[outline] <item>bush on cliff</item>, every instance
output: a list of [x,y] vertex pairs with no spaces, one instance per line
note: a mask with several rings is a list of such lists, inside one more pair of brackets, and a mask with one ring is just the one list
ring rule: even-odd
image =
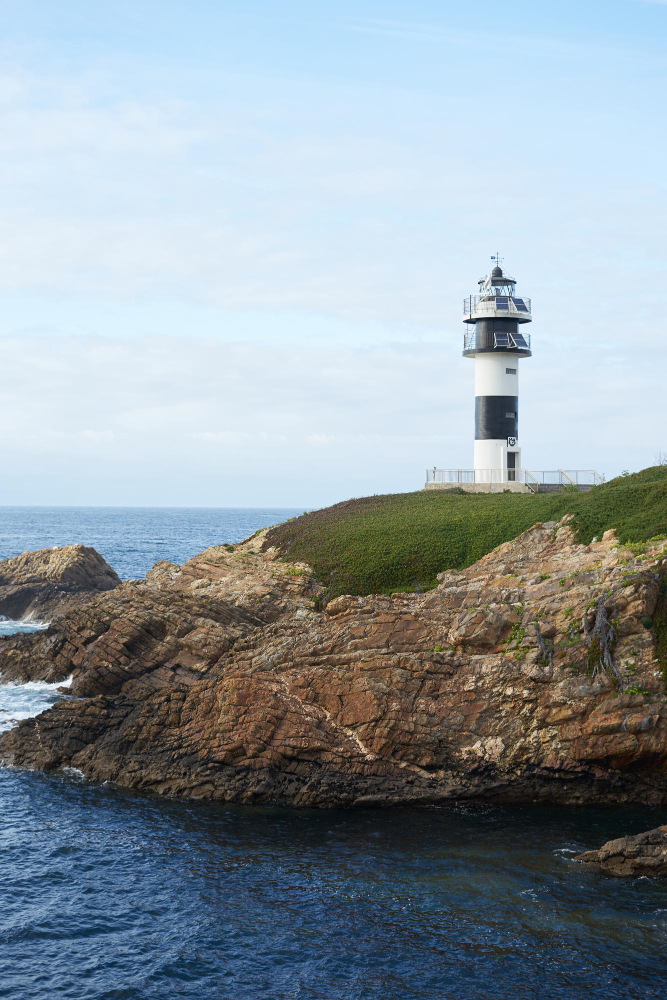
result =
[[326,589],[327,600],[343,593],[362,595],[433,588],[438,573],[449,568],[465,568],[503,542],[513,538],[537,522],[554,521],[571,512],[575,515],[578,540],[585,543],[614,527],[621,541],[642,541],[667,531],[667,467],[658,466],[630,476],[623,476],[583,494],[571,493],[529,495],[504,493],[487,495],[426,491],[353,499],[307,514],[270,529],[265,546],[276,545],[287,560],[308,562]]

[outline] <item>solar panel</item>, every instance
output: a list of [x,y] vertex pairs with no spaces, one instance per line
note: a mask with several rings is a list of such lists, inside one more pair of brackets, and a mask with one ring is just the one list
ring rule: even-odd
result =
[[513,298],[512,300],[517,310],[524,312],[529,312],[523,299],[519,298]]
[[516,346],[520,348],[528,348],[527,342],[523,334],[519,333],[513,333],[512,337]]
[[508,333],[498,332],[500,333],[495,333],[495,345],[498,347],[508,347],[510,346]]
[[495,305],[497,309],[509,309],[509,300],[507,296],[496,296],[495,301]]

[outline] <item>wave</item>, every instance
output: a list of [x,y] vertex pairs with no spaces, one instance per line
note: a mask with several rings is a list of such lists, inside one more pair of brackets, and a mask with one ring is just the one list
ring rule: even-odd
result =
[[62,698],[62,688],[70,686],[73,679],[71,675],[66,680],[53,683],[37,681],[22,684],[16,683],[0,684],[0,732],[7,731],[22,721],[36,716]]
[[48,628],[49,622],[45,622],[33,620],[32,613],[22,620],[16,620],[10,619],[0,616],[0,636],[7,636],[18,633],[30,633],[44,630]]

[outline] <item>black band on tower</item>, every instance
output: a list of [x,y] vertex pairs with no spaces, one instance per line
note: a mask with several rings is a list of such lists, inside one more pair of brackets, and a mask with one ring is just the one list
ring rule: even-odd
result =
[[475,440],[501,440],[510,437],[518,438],[518,396],[476,396],[475,401]]
[[518,331],[518,323],[509,319],[488,319],[477,321],[475,325],[476,341],[476,347],[478,351],[494,351],[503,352],[507,350],[506,346],[496,347],[495,335],[501,333],[509,333],[510,335]]

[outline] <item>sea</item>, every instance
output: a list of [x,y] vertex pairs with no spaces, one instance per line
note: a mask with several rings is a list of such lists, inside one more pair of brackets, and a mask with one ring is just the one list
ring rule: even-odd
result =
[[[667,881],[647,877],[619,879],[581,866],[572,857],[609,839],[667,823],[667,810],[463,803],[428,809],[299,810],[265,806],[236,807],[153,798],[86,781],[78,772],[50,774],[0,768],[0,997],[16,1000],[440,1000],[514,1000],[526,998],[664,999],[667,994]],[[123,578],[140,578],[158,558],[178,563],[211,544],[238,541],[257,529],[301,513],[302,509],[24,508],[0,508],[0,559],[33,549],[81,541],[98,549]],[[37,714],[62,696],[53,684],[0,685],[0,729]],[[43,623],[4,622],[2,633],[43,628]]]

